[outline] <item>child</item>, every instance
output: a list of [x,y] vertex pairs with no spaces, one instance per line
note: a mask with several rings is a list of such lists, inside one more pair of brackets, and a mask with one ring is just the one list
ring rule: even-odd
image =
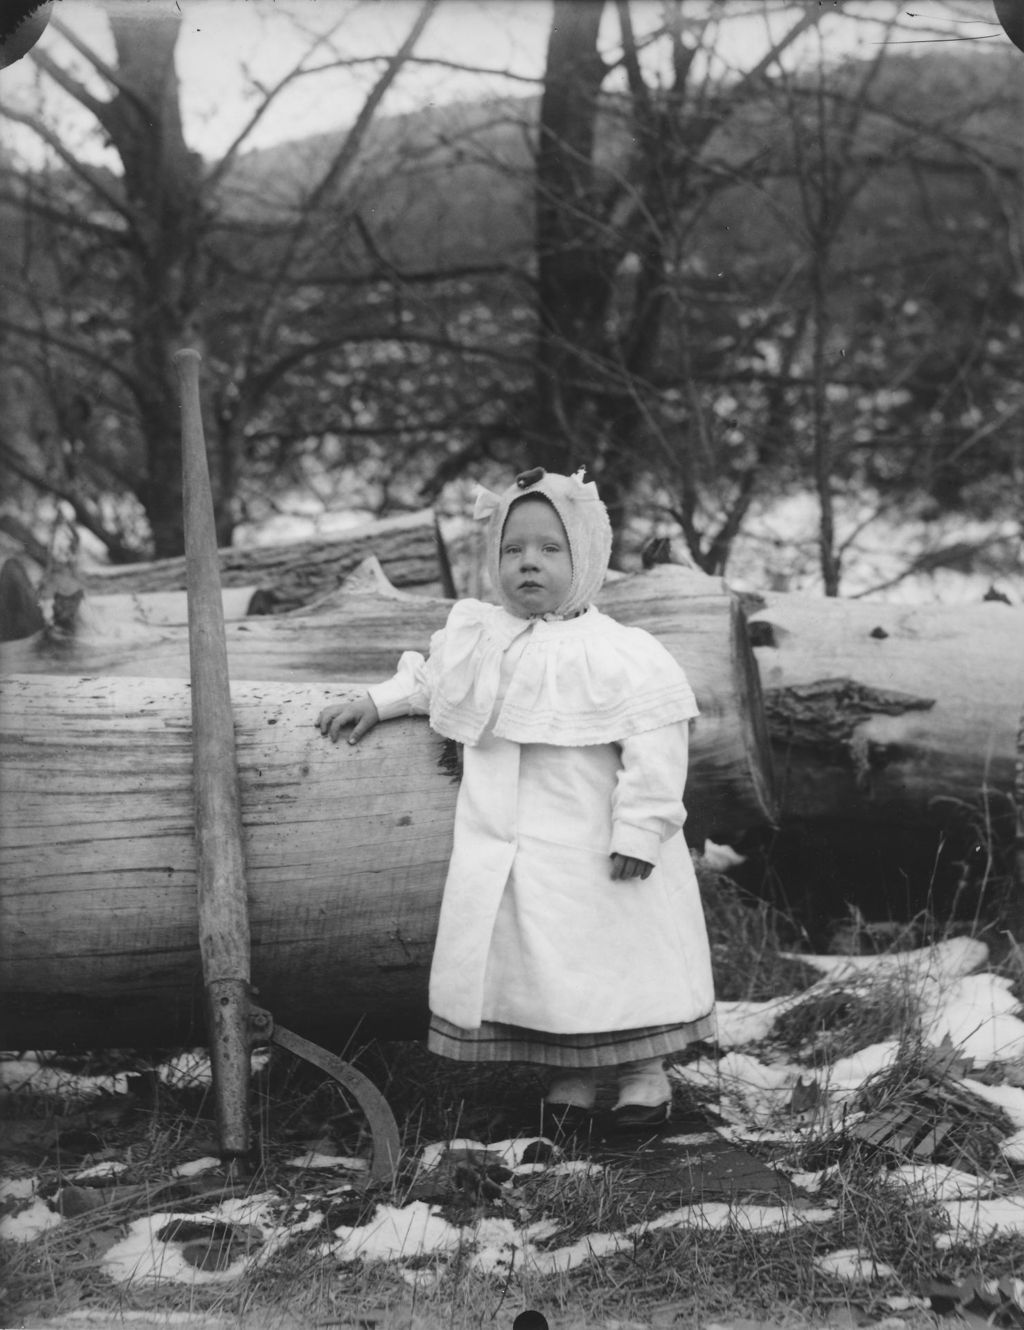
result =
[[444,628],[433,637],[428,658],[404,652],[395,677],[354,700],[322,711],[316,724],[334,743],[348,724],[354,744],[381,719],[427,713],[433,730],[465,745],[453,846],[430,977],[430,1049],[451,1059],[540,1063],[554,1071],[543,1105],[546,1130],[573,1130],[584,1126],[594,1108],[599,1071],[613,1068],[619,1084],[612,1125],[627,1130],[659,1126],[668,1120],[671,1094],[663,1059],[712,1031],[713,992],[709,948],[695,874],[682,833],[689,721],[698,711],[685,675],[665,648],[644,630],[620,625],[590,604],[605,579],[611,545],[609,518],[593,483],[536,469],[522,474],[499,496],[481,490],[474,516],[487,518],[487,563],[501,606],[468,599],[455,603]]

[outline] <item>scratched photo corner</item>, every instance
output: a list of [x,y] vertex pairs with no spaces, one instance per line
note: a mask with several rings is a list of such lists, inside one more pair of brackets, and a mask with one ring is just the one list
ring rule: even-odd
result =
[[1024,571],[1021,530],[1024,309],[1024,16],[1016,0],[844,0],[15,0],[0,13],[0,1151],[0,1324],[29,1328],[196,1326],[196,1330],[665,1330],[669,1327],[1019,1326],[1024,1315]]

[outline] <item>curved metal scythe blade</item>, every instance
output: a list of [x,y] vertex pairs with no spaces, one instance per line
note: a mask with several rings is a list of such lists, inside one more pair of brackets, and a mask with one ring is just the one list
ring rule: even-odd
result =
[[399,1160],[399,1131],[385,1098],[367,1078],[331,1053],[287,1030],[274,1028],[271,1015],[251,1004],[250,937],[237,762],[213,508],[201,411],[199,377],[201,358],[196,349],[184,348],[173,356],[181,391],[183,471],[193,731],[192,735],[196,822],[197,896],[201,956],[209,1010],[209,1034],[221,1158],[240,1177],[248,1173],[250,1061],[253,1039],[267,1037],[321,1069],[351,1092],[364,1112],[372,1132],[374,1151],[369,1180],[391,1181]]
[[373,1149],[369,1178],[371,1182],[391,1182],[394,1178],[400,1157],[400,1145],[398,1128],[390,1107],[380,1090],[363,1074],[334,1054],[287,1029],[274,1025],[271,1038],[274,1043],[314,1065],[341,1084],[357,1101],[371,1130]]

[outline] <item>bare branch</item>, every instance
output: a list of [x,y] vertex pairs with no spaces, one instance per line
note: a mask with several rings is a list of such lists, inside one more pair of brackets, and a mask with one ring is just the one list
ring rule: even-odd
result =
[[623,61],[627,75],[628,85],[637,111],[646,118],[650,115],[651,107],[650,92],[641,72],[635,35],[632,22],[629,0],[615,0],[623,46]]
[[36,472],[12,449],[0,441],[0,464],[43,493],[51,495],[70,505],[74,513],[76,523],[94,535],[104,546],[115,561],[124,561],[140,557],[140,552],[134,551],[117,535],[109,531],[93,508],[72,489]]
[[454,338],[412,333],[404,326],[400,328],[351,331],[316,340],[294,349],[274,362],[251,381],[247,395],[251,403],[258,403],[275,383],[303,363],[320,355],[338,350],[341,346],[389,342],[413,346],[430,347],[470,359],[474,357],[524,369],[529,368],[531,361],[528,354],[513,354],[475,343],[461,342]]
[[400,48],[389,60],[386,68],[371,90],[341,148],[316,187],[305,202],[310,213],[316,210],[326,194],[337,182],[355,159],[378,107],[403,66],[437,7],[439,0],[423,0],[421,9]]
[[256,320],[248,345],[246,360],[251,364],[257,349],[265,340],[274,314],[274,297],[290,271],[298,248],[327,192],[333,188],[354,160],[362,144],[377,109],[421,35],[440,0],[423,0],[421,7],[404,41],[395,54],[389,58],[387,66],[368,95],[351,130],[319,181],[305,201],[304,211],[292,233],[287,246],[276,268],[270,294],[260,319]]
[[943,568],[963,568],[970,565],[976,557],[996,547],[1016,545],[1016,538],[1000,535],[996,535],[977,542],[954,542],[925,551],[913,558],[901,572],[894,576],[854,594],[851,599],[860,599],[891,588],[919,573],[931,573]]
[[0,315],[0,330],[13,333],[31,340],[41,346],[57,348],[97,366],[117,379],[137,399],[139,392],[137,381],[122,369],[119,363],[81,343],[61,336],[42,326],[34,327],[18,323]]
[[[537,75],[519,74],[506,67],[479,66],[471,63],[449,60],[439,57],[409,55],[407,64],[431,68],[449,69],[456,72],[498,77],[513,82],[522,82],[535,87],[543,84],[543,76]],[[378,64],[389,58],[385,56],[349,57],[319,66],[312,67],[306,72],[317,73],[337,68],[347,68],[370,64]]]
[[[134,89],[122,79],[118,70],[105,62],[69,28],[55,16],[51,21],[50,27],[56,31],[95,68],[108,83],[120,93],[133,101],[139,111],[145,111],[145,106]],[[93,104],[95,100],[86,92],[87,100],[67,87],[68,91],[91,110],[102,120],[100,113]],[[44,53],[35,48],[32,53],[32,58],[46,68],[40,58]],[[59,81],[61,80],[48,67],[46,71]],[[61,70],[61,76],[70,81],[70,76]],[[107,103],[97,103],[102,109]]]
[[57,155],[77,177],[86,183],[110,208],[121,216],[130,224],[132,220],[130,213],[121,200],[101,182],[100,173],[81,162],[67,150],[57,135],[33,116],[0,103],[0,113],[17,122],[25,125],[52,148]]
[[766,75],[771,67],[778,62],[779,56],[791,46],[802,34],[822,21],[826,11],[825,6],[817,5],[808,8],[787,33],[775,43],[756,65],[745,74],[739,83],[737,91],[752,90]]
[[92,113],[97,119],[101,119],[106,105],[99,99],[93,96],[84,85],[70,75],[65,69],[49,56],[46,51],[36,47],[30,52],[30,57],[36,65],[75,100]]
[[10,191],[0,191],[0,205],[19,209],[29,216],[71,228],[80,233],[86,233],[117,244],[123,244],[126,238],[125,232],[77,213],[69,213],[50,203],[31,196]]
[[293,68],[283,75],[271,89],[262,90],[262,100],[225,152],[220,160],[208,174],[209,185],[214,186],[219,182],[234,163],[243,144],[265,115],[281,92],[300,78],[337,67],[339,62],[305,68],[305,63],[315,50],[329,42],[340,25],[336,25],[318,37]]

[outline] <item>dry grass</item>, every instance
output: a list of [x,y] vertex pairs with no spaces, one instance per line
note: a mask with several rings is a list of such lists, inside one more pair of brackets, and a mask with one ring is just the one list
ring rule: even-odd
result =
[[[588,1262],[570,1273],[543,1277],[515,1266],[506,1279],[480,1277],[461,1259],[420,1258],[414,1284],[395,1265],[339,1261],[321,1252],[336,1226],[359,1224],[382,1202],[400,1204],[425,1196],[452,1222],[467,1226],[484,1217],[553,1221],[556,1247],[593,1233],[620,1233],[682,1203],[669,1190],[638,1185],[635,1170],[610,1166],[598,1175],[540,1173],[506,1186],[471,1186],[453,1176],[433,1194],[410,1164],[387,1193],[349,1194],[323,1203],[324,1223],[230,1287],[114,1286],[102,1270],[102,1254],[132,1218],[155,1209],[202,1210],[210,1198],[157,1191],[178,1163],[215,1151],[209,1096],[161,1089],[147,1100],[143,1080],[129,1105],[100,1104],[60,1117],[39,1097],[7,1105],[8,1148],[23,1146],[21,1171],[28,1171],[33,1132],[39,1141],[79,1132],[79,1150],[128,1162],[129,1169],[98,1204],[25,1245],[4,1243],[0,1324],[30,1324],[77,1309],[103,1308],[114,1318],[128,1311],[207,1313],[227,1324],[270,1330],[296,1326],[340,1330],[468,1330],[510,1326],[517,1311],[530,1305],[546,1313],[553,1330],[595,1330],[606,1325],[687,1326],[742,1319],[792,1325],[888,1316],[888,1296],[919,1297],[931,1279],[959,1281],[972,1274],[1024,1276],[1024,1239],[1007,1237],[978,1250],[934,1246],[941,1219],[935,1207],[884,1184],[887,1173],[907,1159],[939,1115],[950,1124],[932,1158],[981,1172],[994,1166],[1007,1122],[958,1090],[956,1065],[914,1042],[914,994],[895,980],[868,991],[842,991],[793,1011],[775,1031],[777,1049],[811,1059],[832,1058],[879,1038],[904,1037],[898,1066],[868,1083],[852,1110],[920,1124],[906,1139],[869,1140],[833,1123],[809,1122],[799,1149],[785,1147],[788,1166],[832,1169],[819,1197],[835,1206],[829,1221],[792,1226],[780,1232],[663,1230],[642,1234],[622,1252]],[[493,1140],[530,1131],[542,1086],[532,1070],[497,1067],[468,1071],[432,1057],[417,1043],[369,1046],[360,1062],[385,1091],[397,1116],[409,1160],[428,1142],[459,1137]],[[255,1110],[261,1144],[261,1172],[252,1185],[298,1199],[318,1185],[284,1161],[312,1145],[352,1154],[366,1147],[360,1117],[337,1091],[284,1057],[258,1085]],[[795,942],[788,921],[744,896],[727,878],[703,879],[719,992],[724,997],[767,997],[805,988],[818,976],[779,954]],[[893,1273],[856,1287],[817,1269],[815,1257],[838,1248],[853,1248]],[[45,1194],[53,1194],[75,1164],[50,1149],[37,1169]],[[1006,971],[1024,976],[1019,949],[1006,955]],[[760,1148],[767,1165],[782,1163],[777,1146]],[[934,1324],[934,1317],[918,1309],[902,1316]]]
[[[836,1170],[824,1193],[837,1207],[829,1223],[794,1227],[780,1233],[661,1231],[639,1238],[630,1250],[586,1264],[570,1274],[540,1278],[519,1269],[506,1282],[472,1275],[458,1259],[442,1265],[423,1257],[423,1281],[413,1288],[393,1266],[355,1262],[339,1265],[318,1250],[337,1224],[353,1225],[368,1217],[378,1199],[404,1204],[413,1192],[414,1174],[405,1173],[390,1194],[336,1199],[320,1231],[301,1236],[279,1256],[229,1289],[113,1287],[100,1268],[103,1249],[146,1204],[107,1205],[68,1220],[27,1247],[7,1245],[4,1305],[22,1319],[93,1307],[112,1311],[204,1311],[233,1324],[265,1327],[308,1326],[430,1330],[509,1326],[516,1311],[530,1305],[544,1311],[553,1327],[624,1323],[689,1325],[738,1317],[797,1323],[853,1306],[864,1314],[884,1314],[886,1295],[920,1296],[925,1278],[962,1279],[969,1271],[1024,1272],[1024,1241],[1013,1239],[985,1252],[935,1250],[934,1237],[939,1225],[933,1208],[881,1186],[882,1176],[900,1157],[835,1133],[809,1137],[797,1165],[833,1164]],[[557,1223],[557,1246],[594,1232],[621,1232],[673,1204],[636,1187],[622,1171],[611,1167],[599,1176],[537,1174],[493,1200],[453,1193],[440,1209],[458,1223],[498,1214]],[[210,1123],[201,1104],[184,1111],[166,1096],[162,1106],[104,1130],[104,1149],[133,1160],[127,1181],[165,1178],[174,1164],[202,1152],[209,1143]],[[915,1059],[910,1048],[899,1068],[867,1086],[862,1107],[877,1111],[913,1107],[929,1077],[942,1084],[942,1068]],[[421,1103],[404,1118],[404,1135],[410,1150],[433,1138],[435,1123],[449,1123],[463,1133],[467,1115],[484,1117],[493,1086],[467,1094],[463,1092],[427,1113]],[[852,1246],[895,1273],[858,1291],[815,1269],[816,1254]],[[1005,1124],[965,1113],[956,1127],[957,1163],[963,1168],[971,1151],[979,1170],[992,1163],[992,1143]],[[267,1175],[256,1183],[300,1190],[278,1163],[296,1144],[282,1137],[266,1149]],[[396,1049],[396,1075],[427,1077],[413,1049]],[[176,1201],[174,1210],[199,1209],[206,1201]],[[294,1123],[294,1100],[282,1115]],[[446,1081],[440,1075],[430,1084],[435,1093]]]
[[784,955],[798,948],[802,940],[802,930],[790,919],[766,902],[751,896],[726,875],[706,869],[698,863],[698,877],[711,949],[716,991],[719,1000],[761,1000],[807,988],[819,976],[809,967]]

